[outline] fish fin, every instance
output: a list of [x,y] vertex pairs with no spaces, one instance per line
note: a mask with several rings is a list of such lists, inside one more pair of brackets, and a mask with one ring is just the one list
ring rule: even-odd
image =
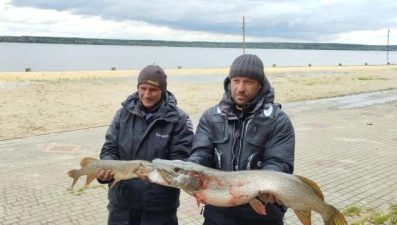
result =
[[327,225],[348,225],[348,224],[344,216],[340,211],[333,207],[332,208],[334,209],[334,213],[331,216],[328,221],[325,221],[324,219],[324,224]]
[[95,176],[94,176],[90,175],[92,176],[87,175],[86,183],[85,186],[87,186],[97,177]]
[[86,157],[82,159],[80,163],[81,168],[82,167],[86,167],[85,166],[92,161],[99,160],[91,157]]
[[305,177],[298,175],[294,175],[297,176],[299,178],[308,185],[313,188],[314,192],[324,201],[324,196],[319,186],[313,181]]
[[70,170],[68,173],[69,177],[73,178],[73,182],[71,188],[73,188],[80,176],[78,172],[78,170]]
[[294,210],[295,213],[300,221],[303,225],[311,225],[311,212],[309,211],[304,211]]
[[114,179],[113,179],[113,181],[109,189],[110,189],[120,180]]
[[254,210],[254,211],[258,213],[259,214],[264,215],[268,214],[266,212],[265,205],[263,205],[263,203],[259,200],[255,198],[251,200],[250,199],[249,203]]

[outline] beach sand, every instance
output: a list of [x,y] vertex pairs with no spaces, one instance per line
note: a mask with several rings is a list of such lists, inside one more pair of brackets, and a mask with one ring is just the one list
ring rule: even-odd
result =
[[[128,95],[136,91],[138,70],[130,70],[126,71],[80,71],[58,72],[0,72],[0,140],[29,136],[62,131],[109,125],[117,109],[121,107],[120,103],[125,100]],[[339,96],[397,88],[397,65],[385,65],[383,66],[344,66],[322,67],[282,67],[265,68],[265,72],[276,92],[276,102],[283,103],[311,99]],[[219,102],[224,91],[222,82],[204,82],[207,78],[202,82],[168,82],[168,88],[177,98],[179,107],[190,114],[201,113],[211,106]],[[165,70],[168,76],[186,78],[193,75],[198,76],[217,76],[218,80],[222,80],[228,75],[228,68],[221,68],[217,69],[181,69]]]

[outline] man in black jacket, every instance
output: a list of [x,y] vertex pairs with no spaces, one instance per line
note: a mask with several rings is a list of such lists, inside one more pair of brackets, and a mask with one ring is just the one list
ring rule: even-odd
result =
[[[159,158],[172,160],[176,159],[183,160],[189,156],[191,149],[194,134],[191,120],[188,115],[176,106],[177,102],[172,93],[167,90],[166,74],[159,66],[149,65],[142,70],[138,77],[138,91],[131,95],[122,103],[122,107],[118,110],[106,134],[106,139],[100,154],[100,160],[151,160]],[[139,179],[132,179],[119,182],[107,192],[109,201],[108,208],[109,213],[108,224],[149,225],[178,225],[177,210],[179,203],[180,190],[143,181]],[[97,175],[98,182],[107,183],[112,182],[113,176],[112,171],[102,171]]]
[[[224,82],[225,93],[219,104],[208,109],[201,117],[197,127],[191,154],[188,161],[225,171],[234,171],[255,169],[272,170],[287,173],[293,173],[295,141],[294,129],[289,118],[281,109],[280,105],[274,103],[274,91],[265,75],[262,61],[256,55],[244,54],[235,59],[231,66],[229,75]],[[286,207],[278,204],[274,196],[269,195],[267,199],[271,204],[266,204],[267,215],[263,216],[255,212],[249,204],[228,208],[224,208],[207,205],[204,210],[204,225],[237,225],[242,224],[259,225],[282,225]]]

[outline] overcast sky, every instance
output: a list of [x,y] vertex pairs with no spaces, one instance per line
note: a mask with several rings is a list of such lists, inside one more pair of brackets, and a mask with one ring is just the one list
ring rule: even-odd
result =
[[54,0],[0,0],[0,36],[10,35],[44,36],[123,39],[187,41],[241,42],[243,34],[243,15],[246,23],[246,41],[303,42],[368,44],[387,45],[388,28],[390,30],[389,45],[397,45],[397,0],[391,0],[183,0]]

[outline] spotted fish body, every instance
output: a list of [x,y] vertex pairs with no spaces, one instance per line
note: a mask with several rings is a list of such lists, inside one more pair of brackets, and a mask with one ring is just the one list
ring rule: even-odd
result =
[[311,225],[311,211],[315,211],[321,215],[326,225],[347,225],[345,218],[336,208],[324,202],[324,198],[320,189],[316,183],[304,177],[279,172],[262,170],[235,171],[229,172],[217,170],[209,168],[189,162],[155,159],[152,162],[157,171],[168,185],[179,188],[196,198],[199,203],[207,204],[222,207],[230,207],[249,203],[255,211],[261,214],[266,214],[265,207],[256,197],[267,203],[266,194],[272,194],[287,207],[292,208],[303,225]]
[[142,160],[121,161],[119,160],[100,160],[93,158],[88,157],[83,159],[80,163],[81,169],[76,170],[76,169],[68,171],[68,175],[73,178],[72,189],[77,181],[81,176],[87,175],[85,186],[87,186],[97,177],[98,173],[102,170],[111,170],[114,174],[114,179],[111,187],[121,180],[125,180],[130,179],[137,178],[136,171],[140,171],[146,174],[154,171],[154,167],[150,162]]

